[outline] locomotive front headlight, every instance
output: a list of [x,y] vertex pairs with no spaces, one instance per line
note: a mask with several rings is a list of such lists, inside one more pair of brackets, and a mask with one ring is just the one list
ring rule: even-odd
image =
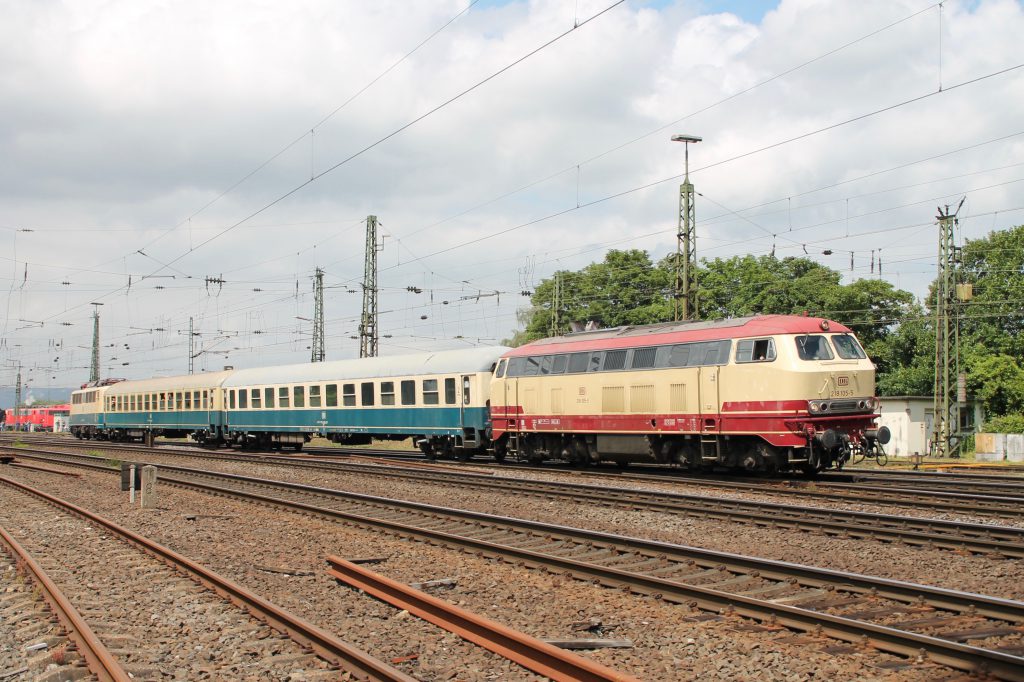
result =
[[812,413],[819,413],[821,410],[821,402],[819,401],[813,400],[809,402],[809,411]]

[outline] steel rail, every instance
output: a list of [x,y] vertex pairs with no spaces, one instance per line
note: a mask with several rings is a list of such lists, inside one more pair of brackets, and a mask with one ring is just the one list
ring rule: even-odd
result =
[[36,496],[60,508],[64,509],[108,530],[185,573],[191,578],[224,598],[245,609],[275,629],[286,634],[295,641],[315,651],[318,655],[362,679],[375,682],[416,682],[413,678],[307,621],[264,599],[253,592],[166,547],[85,509],[14,480],[0,476],[0,482]]
[[[685,515],[745,522],[767,527],[792,528],[805,531],[818,531],[841,537],[905,543],[912,546],[931,547],[1013,558],[1024,558],[1024,529],[1012,527],[790,505],[772,502],[705,496],[692,494],[604,487],[594,485],[533,480],[477,474],[470,472],[444,472],[412,470],[380,465],[354,465],[330,463],[326,470],[343,470],[453,485],[465,490],[470,487],[498,490],[509,493],[569,499],[607,506],[615,505],[631,509],[639,508]],[[100,461],[105,458],[88,455],[54,452],[58,456]],[[324,468],[320,464],[307,462],[287,462],[291,467]],[[176,470],[175,465],[161,465],[166,470]]]
[[[370,527],[382,528],[400,535],[419,537],[443,547],[457,547],[472,553],[559,572],[603,585],[623,588],[709,611],[726,611],[773,626],[779,625],[800,631],[822,634],[857,645],[867,642],[880,650],[910,658],[923,656],[947,666],[971,672],[985,672],[1007,680],[1024,681],[1024,657],[867,622],[706,587],[681,583],[647,574],[581,561],[533,549],[521,548],[388,519],[347,512],[261,494],[235,490],[181,478],[163,476],[162,481],[221,495],[227,495]],[[667,557],[699,560],[783,580],[792,579],[827,590],[839,587],[910,604],[926,604],[934,608],[981,615],[1019,625],[1024,622],[1024,603],[987,596],[695,548],[440,507],[240,476],[196,471],[196,477],[247,482],[266,487],[296,490],[338,498],[356,499],[392,508],[414,509],[427,516],[442,516],[522,529],[549,540],[567,536],[599,547],[616,545]]]
[[622,673],[596,662],[566,651],[494,621],[449,603],[336,556],[327,557],[328,574],[339,580],[447,630],[557,682],[639,682],[638,678]]
[[131,682],[132,679],[93,631],[81,615],[33,557],[2,527],[0,527],[0,538],[14,556],[23,565],[40,588],[41,594],[75,646],[77,650],[83,657],[87,668],[101,682]]

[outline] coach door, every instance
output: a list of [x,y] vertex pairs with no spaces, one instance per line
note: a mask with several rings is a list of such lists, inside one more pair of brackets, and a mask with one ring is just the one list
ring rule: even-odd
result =
[[701,423],[701,432],[717,432],[719,421],[719,409],[720,405],[719,392],[720,366],[714,365],[699,367],[698,394]]

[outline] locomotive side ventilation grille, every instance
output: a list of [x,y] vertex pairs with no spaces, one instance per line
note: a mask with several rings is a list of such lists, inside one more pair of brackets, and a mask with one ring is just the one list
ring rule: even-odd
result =
[[607,386],[602,388],[602,411],[607,412],[618,412],[620,413],[625,411],[624,389],[622,386]]
[[651,413],[655,412],[655,390],[653,385],[632,385],[630,388],[630,411],[633,413]]
[[671,412],[676,413],[685,411],[686,407],[686,385],[679,383],[677,384],[670,384],[670,403],[669,407]]

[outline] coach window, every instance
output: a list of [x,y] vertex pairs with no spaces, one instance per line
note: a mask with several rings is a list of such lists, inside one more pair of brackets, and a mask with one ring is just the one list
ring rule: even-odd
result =
[[143,411],[150,411],[150,394],[144,394],[143,399]]
[[356,406],[355,384],[343,384],[343,405],[347,407]]
[[202,390],[202,409],[212,409],[210,394],[209,390]]
[[321,385],[313,385],[309,387],[309,407],[322,407],[321,390]]
[[326,407],[337,407],[338,403],[338,392],[336,384],[328,384],[326,387]]
[[175,399],[176,409],[180,411],[183,407],[183,400],[184,400],[182,392],[175,392]]
[[381,404],[390,406],[396,404],[395,399],[395,395],[394,382],[381,382],[381,386],[380,390],[381,394]]
[[278,408],[287,408],[290,406],[289,387],[278,387]]
[[374,384],[371,382],[365,382],[360,385],[361,397],[361,406],[374,406]]
[[866,355],[854,337],[848,334],[841,335],[832,335],[832,342],[840,358],[845,359],[865,359]]
[[228,393],[228,405],[229,409],[235,409],[235,390],[230,390],[226,393]]
[[248,389],[239,389],[238,392],[238,405],[239,409],[248,409]]
[[415,380],[403,380],[400,385],[401,395],[401,401],[402,405],[415,405],[416,401]]
[[809,361],[820,360],[832,360],[834,356],[828,343],[826,337],[819,335],[806,335],[794,337],[800,359]]
[[506,359],[501,359],[497,364],[495,371],[495,377],[500,378],[504,377],[507,361]]
[[453,378],[445,378],[445,404],[451,405],[456,403],[456,380]]
[[193,409],[200,409],[200,391],[192,391],[192,399]]
[[436,379],[426,379],[422,381],[423,397],[423,403],[426,405],[435,405],[439,404],[438,383]]
[[569,356],[568,369],[568,373],[582,373],[587,370],[590,354],[588,353],[584,352],[582,353],[575,353]]
[[275,402],[275,392],[274,388],[265,388],[264,391],[264,397],[265,407],[269,409],[274,408]]
[[462,381],[463,381],[463,405],[469,405],[471,401],[471,387],[470,380],[468,376],[464,376]]
[[653,347],[641,348],[633,349],[632,359],[630,365],[631,369],[645,369],[655,367],[655,361],[657,348]]
[[305,386],[293,386],[293,407],[299,408],[305,406]]

